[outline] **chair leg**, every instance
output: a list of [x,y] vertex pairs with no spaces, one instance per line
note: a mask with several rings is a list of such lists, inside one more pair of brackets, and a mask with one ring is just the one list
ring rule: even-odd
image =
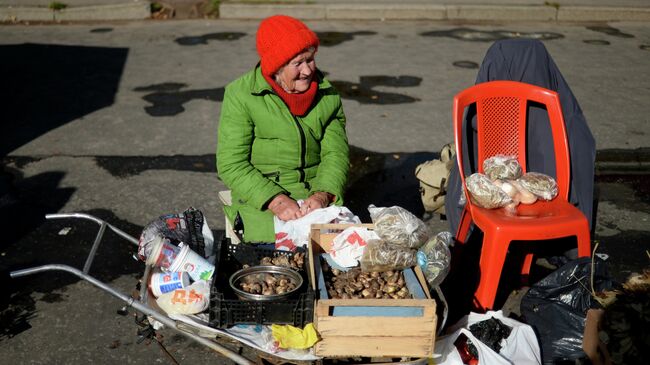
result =
[[485,232],[483,242],[480,261],[480,278],[479,285],[475,293],[475,302],[481,310],[485,310],[492,309],[494,304],[501,274],[511,239],[492,232]]
[[532,264],[534,256],[532,253],[528,253],[525,257],[522,266],[521,275],[524,276],[528,276],[530,273],[530,271]]
[[461,218],[460,223],[457,229],[456,237],[456,241],[461,244],[465,243],[467,238],[472,220],[467,206],[466,205],[461,214]]

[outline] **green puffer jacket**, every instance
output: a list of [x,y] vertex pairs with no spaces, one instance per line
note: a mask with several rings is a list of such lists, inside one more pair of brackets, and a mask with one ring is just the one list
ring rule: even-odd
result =
[[331,193],[336,197],[335,204],[342,204],[349,166],[349,149],[345,128],[346,121],[339,94],[321,73],[317,70],[318,89],[313,106],[305,116],[297,117],[293,116],[286,105],[263,77],[259,65],[228,85],[225,90],[218,131],[217,168],[219,177],[232,191],[232,206],[224,207],[225,213],[233,223],[238,213],[244,224],[244,242],[275,242],[273,214],[266,206],[275,195],[283,193],[296,200],[308,198],[312,193],[320,191]]

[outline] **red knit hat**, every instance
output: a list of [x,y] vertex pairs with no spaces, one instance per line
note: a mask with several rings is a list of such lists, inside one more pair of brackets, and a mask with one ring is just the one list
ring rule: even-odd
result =
[[260,24],[257,33],[256,44],[257,50],[261,60],[262,73],[270,77],[279,69],[300,52],[310,47],[318,48],[319,42],[318,36],[299,20],[285,15],[274,15],[263,20]]

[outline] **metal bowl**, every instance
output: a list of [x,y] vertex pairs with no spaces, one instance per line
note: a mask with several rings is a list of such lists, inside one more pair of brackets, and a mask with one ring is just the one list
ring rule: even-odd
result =
[[[303,283],[303,278],[299,273],[291,269],[281,266],[261,265],[259,266],[254,266],[241,269],[230,276],[229,283],[231,288],[240,299],[244,300],[267,301],[281,299],[289,297],[296,293]],[[280,294],[266,295],[249,293],[240,289],[239,284],[242,279],[250,275],[261,274],[268,274],[277,274],[286,276],[295,284],[295,288],[293,290]]]

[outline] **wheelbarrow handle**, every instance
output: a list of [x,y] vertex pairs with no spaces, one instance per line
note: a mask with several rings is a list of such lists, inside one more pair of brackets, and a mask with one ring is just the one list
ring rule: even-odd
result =
[[130,235],[103,220],[91,215],[82,213],[59,213],[55,214],[48,214],[44,217],[47,219],[54,219],[77,218],[90,220],[100,225],[100,227],[83,268],[83,273],[88,274],[104,234],[107,227],[122,237],[134,244],[138,246],[138,240]]
[[253,365],[251,361],[240,355],[212,341],[192,333],[189,333],[178,327],[176,321],[160,313],[148,306],[137,301],[133,298],[119,291],[89,275],[71,266],[59,264],[49,264],[10,272],[11,279],[48,271],[65,271],[73,274],[116,297],[143,314],[150,316],[179,333],[203,345],[210,348],[238,364],[245,365]]
[[114,226],[101,219],[91,215],[82,213],[57,213],[55,214],[46,214],[45,218],[48,219],[78,218],[90,220],[95,222],[101,226],[105,225],[117,234],[122,237],[134,244],[138,246],[138,239],[137,239]]

